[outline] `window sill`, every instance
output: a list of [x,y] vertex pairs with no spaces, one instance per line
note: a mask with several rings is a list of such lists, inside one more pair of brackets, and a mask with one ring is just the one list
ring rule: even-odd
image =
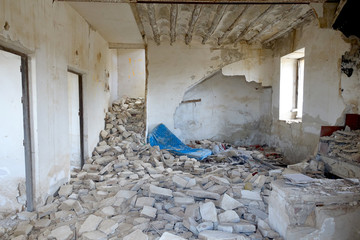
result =
[[288,124],[299,123],[303,122],[302,121],[302,119],[289,119],[283,120],[284,119],[278,121],[285,122]]

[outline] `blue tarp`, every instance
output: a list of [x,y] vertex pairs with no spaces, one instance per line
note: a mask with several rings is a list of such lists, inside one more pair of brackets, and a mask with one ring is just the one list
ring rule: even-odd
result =
[[151,146],[159,146],[161,150],[162,148],[177,155],[185,155],[191,158],[194,158],[198,160],[202,160],[213,153],[208,149],[195,149],[188,146],[183,143],[163,124],[159,124],[148,136],[148,141]]

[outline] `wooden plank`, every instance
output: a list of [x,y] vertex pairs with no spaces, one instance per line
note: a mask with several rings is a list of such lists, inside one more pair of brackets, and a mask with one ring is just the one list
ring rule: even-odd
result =
[[192,100],[185,100],[180,103],[190,103],[201,102],[201,99],[194,99]]

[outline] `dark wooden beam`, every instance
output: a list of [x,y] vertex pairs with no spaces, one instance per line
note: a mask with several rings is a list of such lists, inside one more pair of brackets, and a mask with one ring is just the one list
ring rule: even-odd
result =
[[237,24],[238,22],[249,7],[249,5],[246,5],[245,7],[237,17],[234,21],[227,29],[223,34],[218,40],[218,44],[219,46],[223,43],[226,38]]
[[156,21],[155,10],[154,4],[148,4],[147,7],[148,11],[148,15],[150,23],[151,29],[152,27],[154,41],[155,41],[157,45],[160,45],[160,36],[158,28]]
[[146,40],[146,36],[142,22],[140,18],[139,11],[138,13],[137,5],[133,3],[131,3],[130,6],[134,17],[138,27],[140,33],[142,37],[144,42],[148,41]]
[[253,27],[255,23],[260,22],[264,19],[267,14],[276,6],[274,5],[270,5],[268,8],[257,17],[251,21],[249,25],[247,25],[234,41],[234,44],[241,40],[248,32]]
[[208,39],[213,33],[223,17],[226,9],[227,5],[218,5],[215,16],[214,17],[212,23],[205,36],[203,37],[202,44],[205,44]]
[[281,37],[285,34],[293,29],[294,29],[309,18],[312,17],[314,17],[314,12],[312,9],[308,11],[302,16],[291,23],[284,29],[283,30],[276,33],[272,36],[265,40],[260,43],[264,44],[267,44],[272,41]]
[[178,13],[178,5],[174,4],[171,4],[170,15],[170,44],[172,45],[176,40],[176,25]]
[[57,0],[55,1],[72,2],[92,2],[115,3],[150,3],[171,4],[302,4],[319,3],[323,3],[327,0]]
[[291,8],[285,11],[274,20],[273,22],[269,22],[263,29],[253,36],[247,41],[248,44],[252,44],[253,43],[258,39],[259,39],[262,34],[272,28],[280,22],[285,20],[292,15],[294,11],[298,8],[299,8],[299,5],[293,5]]
[[194,7],[191,18],[189,22],[189,27],[185,37],[185,42],[187,45],[191,42],[192,38],[192,34],[196,23],[200,15],[202,7],[201,5],[194,5]]

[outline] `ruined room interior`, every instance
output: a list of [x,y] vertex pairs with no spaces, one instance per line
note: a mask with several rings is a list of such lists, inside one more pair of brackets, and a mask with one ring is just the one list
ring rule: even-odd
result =
[[46,0],[0,0],[0,110],[0,239],[88,239],[163,240],[200,239],[204,240],[311,239],[359,239],[360,199],[360,40],[358,6],[355,0]]

